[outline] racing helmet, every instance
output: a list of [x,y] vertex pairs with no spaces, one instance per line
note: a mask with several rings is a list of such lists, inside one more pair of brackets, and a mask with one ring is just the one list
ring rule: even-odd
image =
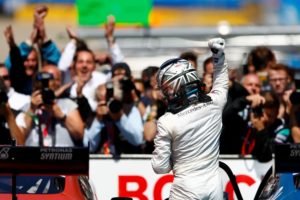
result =
[[211,100],[210,97],[204,94],[204,89],[205,85],[200,80],[195,69],[191,64],[191,63],[186,60],[179,58],[175,58],[166,61],[161,65],[157,74],[157,83],[169,105],[172,109],[177,111],[183,109],[192,103],[202,101],[206,101]]
[[192,82],[199,81],[200,83],[200,80],[197,75],[195,68],[191,65],[191,63],[186,60],[178,58],[174,58],[176,59],[172,59],[168,60],[161,65],[157,74],[157,82],[158,86],[161,90],[165,97],[170,100],[170,99],[174,98],[179,91],[181,87],[187,84]]

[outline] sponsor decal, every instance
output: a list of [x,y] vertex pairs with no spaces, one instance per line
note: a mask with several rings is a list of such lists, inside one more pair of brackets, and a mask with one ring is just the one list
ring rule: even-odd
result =
[[41,148],[40,152],[41,152],[40,160],[72,160],[73,156],[72,149],[70,148]]
[[1,149],[0,152],[0,160],[5,160],[9,158],[9,152],[10,148],[6,147],[5,147]]

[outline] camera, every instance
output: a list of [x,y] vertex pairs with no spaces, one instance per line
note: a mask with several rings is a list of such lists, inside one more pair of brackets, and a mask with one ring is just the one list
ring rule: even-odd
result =
[[126,77],[124,77],[124,78],[120,80],[121,89],[126,93],[129,92],[131,92],[131,90],[135,89],[134,83],[131,81],[132,80]]
[[108,105],[109,109],[112,113],[119,113],[123,106],[123,103],[132,103],[133,101],[132,95],[131,91],[135,89],[134,83],[128,78],[126,77],[122,78],[124,79],[119,80],[119,84],[117,85],[115,85],[111,82],[106,83],[106,101]]
[[112,82],[108,82],[106,85],[106,100],[109,110],[113,113],[117,113],[121,111],[122,107],[122,102],[118,100],[114,99],[114,86]]
[[119,80],[119,84],[117,85],[115,85],[111,82],[106,83],[106,101],[109,102],[115,97],[124,103],[132,103],[133,101],[131,91],[136,89],[135,88],[134,84],[129,78],[125,77],[123,79]]
[[114,99],[114,91],[120,91],[114,88],[114,84],[111,82],[107,82],[106,85],[106,100],[109,110],[113,113],[117,113],[121,111],[122,107],[122,102],[118,100]]
[[262,104],[256,107],[252,108],[252,112],[254,115],[254,117],[262,117],[263,115],[263,105]]
[[131,91],[134,90],[135,90],[135,86],[133,82],[129,78],[125,77],[124,78],[120,80],[120,85],[122,93],[122,102],[125,103],[132,103],[133,101],[132,95]]
[[113,99],[114,95],[114,87],[112,82],[107,82],[106,85],[106,101],[109,102]]
[[49,80],[50,80],[54,79],[53,75],[49,73],[42,72],[37,74],[37,79],[41,84],[41,91],[42,97],[44,104],[50,105],[54,103],[55,97],[54,91],[49,88]]

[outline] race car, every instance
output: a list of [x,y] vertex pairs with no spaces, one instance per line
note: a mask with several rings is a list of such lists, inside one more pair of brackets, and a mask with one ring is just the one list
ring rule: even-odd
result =
[[88,148],[54,147],[35,147],[13,146],[0,146],[0,200],[31,200],[35,199],[50,200],[97,200],[97,197],[92,185],[89,180],[88,176],[89,170],[89,152]]
[[26,200],[40,199],[47,200],[97,200],[96,195],[90,184],[89,180],[87,176],[61,176],[31,175],[16,176],[16,194],[13,198],[12,189],[12,176],[0,176],[0,199],[3,200],[13,200],[11,199]]
[[300,199],[300,144],[279,144],[275,146],[275,167],[271,167],[266,174],[263,179],[259,187],[255,196],[255,200],[265,200],[269,199],[276,200],[296,199]]

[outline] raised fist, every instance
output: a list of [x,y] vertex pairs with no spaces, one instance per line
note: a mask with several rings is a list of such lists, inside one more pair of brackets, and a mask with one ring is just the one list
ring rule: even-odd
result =
[[48,7],[44,5],[41,5],[35,8],[35,14],[33,15],[37,16],[37,15],[42,18],[45,18],[48,12]]
[[212,56],[213,60],[214,66],[223,66],[223,65],[225,61],[224,51],[225,45],[225,40],[221,38],[214,38],[210,40],[209,39],[208,45],[211,50],[213,54]]
[[222,55],[225,47],[225,40],[222,38],[214,38],[210,40],[209,39],[208,45],[212,52],[212,53],[217,55],[220,56]]
[[13,33],[11,25],[10,25],[4,30],[4,34],[7,42],[10,47],[17,45],[15,43],[15,42]]
[[105,25],[105,36],[110,46],[111,45],[114,43],[114,38],[115,22],[115,17],[113,15],[109,15],[107,18],[107,23]]

